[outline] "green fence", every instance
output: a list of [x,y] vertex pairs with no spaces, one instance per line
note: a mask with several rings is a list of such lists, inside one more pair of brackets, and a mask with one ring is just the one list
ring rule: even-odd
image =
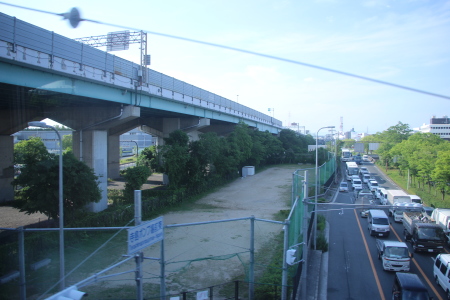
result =
[[[314,196],[315,188],[315,168],[297,169],[293,174],[292,195],[292,202],[293,206],[289,218],[290,223],[289,234],[289,247],[297,244],[303,242],[304,214],[305,207],[303,203],[304,198]],[[318,168],[318,195],[324,194],[324,187],[334,175],[336,168],[336,160],[334,155],[330,153],[330,159]],[[308,211],[313,211],[313,205],[309,205]],[[299,247],[297,257],[299,257],[301,247]]]

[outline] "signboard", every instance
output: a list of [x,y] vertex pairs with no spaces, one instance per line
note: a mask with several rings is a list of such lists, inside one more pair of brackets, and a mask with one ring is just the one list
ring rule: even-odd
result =
[[196,300],[209,300],[208,291],[208,290],[204,291],[197,292],[196,296]]
[[369,143],[369,150],[378,150],[379,146],[379,143]]
[[164,235],[163,228],[163,216],[157,218],[150,221],[145,222],[140,225],[136,226],[132,228],[128,229],[128,254],[131,255],[142,250],[147,247],[153,244],[162,240]]
[[107,50],[108,52],[112,51],[127,50],[129,49],[130,39],[130,32],[128,31],[119,31],[117,32],[111,32],[107,34]]
[[364,149],[364,143],[355,143],[354,147],[354,151],[357,152],[363,153],[365,152]]

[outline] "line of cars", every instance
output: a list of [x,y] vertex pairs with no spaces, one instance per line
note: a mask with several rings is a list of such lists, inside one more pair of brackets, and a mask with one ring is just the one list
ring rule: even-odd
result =
[[[410,253],[408,247],[405,242],[396,241],[384,239],[376,239],[377,253],[378,258],[381,262],[384,270],[396,272],[394,282],[392,289],[392,299],[432,299],[429,295],[427,287],[422,281],[417,274],[409,273],[413,253]],[[352,175],[351,180],[355,195],[355,200],[364,197],[370,200],[379,199],[381,204],[391,204],[388,200],[389,194],[386,189],[382,188],[375,179],[371,177],[366,167],[360,167],[359,176]],[[381,209],[361,210],[361,217],[367,217],[368,223],[367,227],[371,236],[388,237],[390,232],[390,225],[389,218],[385,211]],[[443,286],[448,285],[448,288],[444,288],[450,300],[450,255],[441,257],[442,254],[438,254],[439,262],[439,267],[435,266],[437,270],[443,265],[441,273],[435,275],[436,282],[440,281]],[[398,207],[391,215],[395,221],[397,221],[395,213],[408,211],[409,207],[415,205],[422,208],[421,200],[419,204],[411,204],[407,208],[405,204]],[[413,245],[414,252],[419,249]],[[429,216],[429,210],[424,214]],[[405,228],[405,238],[408,233]],[[443,250],[439,248],[439,252]]]
[[[396,272],[394,282],[392,289],[392,299],[432,299],[428,293],[428,289],[417,274],[409,273],[413,256],[405,242],[383,239],[376,239],[377,255],[382,264],[384,271],[392,271]],[[383,236],[388,237],[390,230],[390,224],[389,219],[384,210],[378,209],[370,209],[367,216],[368,222],[368,229],[371,235]],[[443,278],[449,274],[445,273],[439,275],[435,275],[437,283],[438,278]],[[447,263],[447,268],[449,267],[450,257],[443,257],[443,260],[448,259]],[[450,299],[450,292],[447,291]],[[448,277],[445,279],[449,282]]]

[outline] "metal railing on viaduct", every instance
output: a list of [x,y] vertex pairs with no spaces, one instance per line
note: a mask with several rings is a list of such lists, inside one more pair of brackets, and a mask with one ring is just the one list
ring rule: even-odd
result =
[[[128,91],[134,91],[139,93],[173,101],[179,101],[192,106],[196,106],[213,111],[266,125],[273,129],[281,128],[282,122],[270,116],[182,81],[147,68],[145,70],[146,76],[140,76],[140,65],[66,37],[60,35],[7,15],[0,13],[0,61],[58,73],[103,85],[113,86],[122,89],[124,93]],[[43,89],[53,89],[50,87],[43,87]],[[143,77],[146,82],[140,82]]]

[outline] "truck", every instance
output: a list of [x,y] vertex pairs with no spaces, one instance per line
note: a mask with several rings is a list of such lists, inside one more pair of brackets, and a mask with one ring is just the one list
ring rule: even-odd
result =
[[351,149],[343,148],[342,147],[341,156],[341,161],[344,162],[352,161],[353,160],[351,151],[349,150]]
[[448,239],[450,238],[450,209],[439,208],[435,208],[432,213],[431,215],[431,219],[443,229]]
[[421,212],[404,212],[403,215],[404,236],[405,240],[410,242],[412,246],[414,252],[422,251],[427,252],[437,252],[439,253],[444,251],[444,246],[446,242],[446,237],[442,227],[431,220],[422,217]]
[[406,212],[422,212],[423,205],[418,203],[417,203],[398,202],[394,204],[393,211],[393,217],[395,222],[401,223],[403,218],[403,213]]
[[393,271],[397,272],[400,271],[409,272],[410,268],[410,261],[414,254],[410,254],[406,243],[402,242],[387,240],[383,240],[377,239],[376,242],[378,257],[378,259],[382,261],[382,266],[384,270],[389,271]]
[[397,203],[411,203],[411,199],[408,194],[401,190],[386,190],[387,196],[387,202],[386,204],[390,206],[389,211],[389,215],[391,216],[395,216],[395,212],[394,205]]

